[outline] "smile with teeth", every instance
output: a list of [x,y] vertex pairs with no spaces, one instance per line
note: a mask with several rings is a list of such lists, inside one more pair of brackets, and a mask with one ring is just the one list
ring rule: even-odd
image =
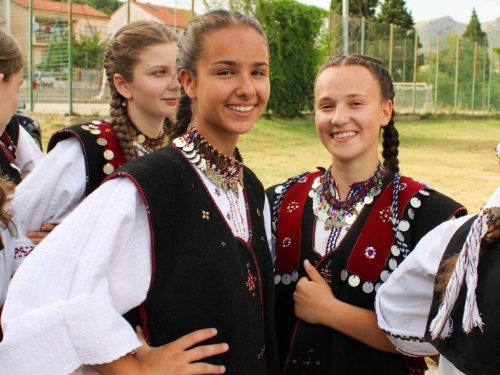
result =
[[239,112],[248,112],[252,110],[255,106],[256,105],[246,106],[238,106],[228,105],[229,108],[233,110],[235,110]]
[[335,133],[333,135],[334,140],[335,139],[343,139],[357,135],[356,134],[356,132],[352,131],[349,132]]

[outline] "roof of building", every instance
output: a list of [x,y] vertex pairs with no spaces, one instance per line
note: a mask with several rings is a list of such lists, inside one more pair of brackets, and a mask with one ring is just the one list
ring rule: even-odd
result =
[[[153,15],[160,21],[164,23],[165,25],[173,27],[175,25],[180,28],[187,28],[188,20],[191,16],[192,12],[187,10],[182,9],[178,9],[156,5],[148,3],[144,3],[134,2],[136,4],[149,13]],[[177,11],[177,18],[175,21],[175,15]]]
[[[69,7],[67,2],[62,3],[58,1],[40,0],[33,0],[33,10],[36,10],[52,12],[60,12],[64,14],[68,14]],[[93,8],[86,4],[78,4],[72,3],[72,14],[91,16],[92,17],[99,17],[108,18],[110,16]],[[29,8],[29,0],[12,0],[24,7]]]

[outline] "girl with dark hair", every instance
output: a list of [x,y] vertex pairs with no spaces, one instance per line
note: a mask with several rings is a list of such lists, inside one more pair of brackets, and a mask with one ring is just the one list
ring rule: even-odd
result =
[[[274,289],[270,240],[271,234],[270,213],[263,187],[250,169],[243,165],[243,159],[236,145],[240,135],[249,131],[265,109],[270,92],[268,42],[258,22],[239,13],[217,11],[192,19],[178,44],[177,71],[182,84],[178,121],[169,128],[173,145],[129,162],[92,194],[48,236],[21,266],[13,279],[3,314],[4,340],[0,345],[0,361],[7,372],[11,369],[17,374],[59,374],[86,371],[91,374],[88,364],[102,374],[208,374],[224,373],[238,375],[279,374],[279,367],[274,322]],[[137,339],[130,325],[141,325],[148,345]],[[204,347],[188,348],[206,339]],[[208,360],[212,366],[198,361],[216,354]],[[30,362],[25,357],[26,351],[30,351]]]
[[[379,324],[399,351],[416,357],[439,355],[439,375],[476,374],[484,375],[499,373],[500,359],[497,352],[500,329],[498,318],[500,303],[498,296],[498,270],[500,266],[500,186],[490,197],[478,214],[468,216],[442,224],[427,234],[418,244],[410,256],[380,289],[376,299],[376,311]],[[496,151],[500,151],[500,143]]]
[[[405,258],[424,234],[442,222],[465,211],[461,205],[424,185],[399,174],[398,147],[398,133],[394,125],[394,90],[391,76],[380,60],[360,55],[331,57],[321,68],[315,81],[315,121],[320,140],[332,156],[332,167],[312,173],[304,173],[268,190],[276,239],[276,321],[280,356],[284,374],[407,374],[416,364],[406,363],[406,357],[398,354],[384,333],[379,330],[373,308],[375,295],[379,287]],[[378,138],[383,128],[383,163],[378,160]]]
[[176,112],[180,86],[175,70],[175,61],[178,51],[178,35],[163,24],[153,21],[133,22],[119,30],[109,43],[104,53],[104,66],[111,95],[110,118],[107,122],[97,121],[60,130],[53,135],[48,146],[49,152],[33,174],[16,189],[13,202],[14,218],[19,234],[14,243],[18,261],[22,261],[29,252],[87,196],[98,187],[106,177],[128,161],[163,147],[169,142],[166,132]]
[[22,76],[23,72],[24,58],[20,47],[15,39],[2,30],[0,30],[0,174],[6,177],[16,185],[31,172],[42,158],[43,155],[29,134],[19,123],[17,119],[14,115],[18,109],[19,103],[18,93],[23,81]]

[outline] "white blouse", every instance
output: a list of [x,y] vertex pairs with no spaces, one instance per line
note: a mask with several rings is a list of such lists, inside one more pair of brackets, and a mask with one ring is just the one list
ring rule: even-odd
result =
[[[84,365],[108,363],[142,346],[134,331],[121,315],[145,300],[151,277],[150,237],[148,220],[143,202],[133,182],[126,178],[117,178],[104,184],[86,199],[35,249],[18,270],[9,288],[2,318],[2,326],[5,336],[0,346],[0,374],[36,374],[40,375],[75,374],[95,374],[94,370]],[[222,213],[229,212],[230,207],[225,194],[213,194],[216,188],[204,174],[197,170]],[[264,215],[267,235],[270,240],[270,210],[266,199]],[[238,205],[244,210],[245,205],[244,196],[239,194]],[[229,220],[228,224],[235,234],[235,225]]]
[[[20,171],[21,177],[23,180],[30,174],[43,158],[43,154],[42,153],[29,134],[22,126],[19,126],[19,136],[16,153],[16,164]],[[12,238],[9,232],[5,230],[1,230],[0,236],[4,249],[0,251],[0,306],[3,305],[9,282],[16,266],[15,263],[14,247],[12,243]]]
[[[421,239],[415,248],[407,258],[391,275],[388,280],[380,288],[376,296],[375,305],[379,327],[385,331],[391,341],[398,350],[405,354],[413,356],[432,356],[439,353],[424,337],[427,325],[427,321],[433,297],[435,276],[443,254],[451,238],[459,227],[474,215],[469,215],[460,218],[445,222],[434,229]],[[440,362],[440,374],[449,375],[463,374],[441,355]]]

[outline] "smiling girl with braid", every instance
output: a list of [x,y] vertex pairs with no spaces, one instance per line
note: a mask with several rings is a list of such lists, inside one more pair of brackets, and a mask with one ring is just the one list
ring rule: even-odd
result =
[[[405,374],[418,370],[417,363],[407,362],[405,356],[398,354],[384,333],[378,328],[374,308],[375,294],[380,286],[411,251],[419,239],[434,227],[454,216],[462,215],[465,210],[461,205],[424,185],[399,174],[398,147],[398,133],[394,125],[394,91],[391,75],[380,61],[366,56],[350,55],[331,58],[321,68],[315,81],[315,123],[320,140],[333,157],[330,168],[300,175],[268,190],[276,239],[276,323],[283,374]],[[383,129],[383,163],[378,158],[378,139]]]
[[[251,170],[244,165],[237,143],[240,136],[250,131],[266,107],[270,92],[269,69],[269,49],[266,35],[256,20],[235,12],[215,11],[191,20],[180,40],[176,67],[182,86],[177,122],[170,127],[172,144],[162,149],[131,161],[111,176],[50,234],[20,267],[12,281],[2,318],[6,338],[0,345],[0,362],[5,373],[48,375],[79,374],[176,374],[278,375],[279,367],[274,321],[274,275],[270,248],[271,232],[270,211],[263,186]],[[131,326],[142,326],[144,335],[139,342]]]
[[96,189],[107,176],[126,162],[165,146],[168,142],[166,130],[176,112],[180,86],[175,70],[175,60],[178,53],[178,35],[161,23],[151,21],[141,21],[131,23],[119,30],[109,43],[104,54],[104,66],[111,95],[109,122],[94,121],[83,125],[77,125],[55,132],[49,143],[49,152],[33,174],[17,187],[13,202],[14,221],[20,236],[15,241],[18,262],[23,260],[26,255],[89,194]]

